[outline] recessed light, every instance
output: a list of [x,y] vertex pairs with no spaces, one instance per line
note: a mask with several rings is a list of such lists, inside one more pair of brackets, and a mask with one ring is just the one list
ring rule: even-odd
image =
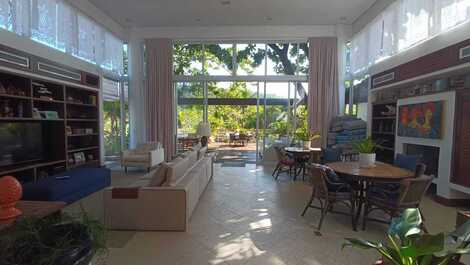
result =
[[195,21],[197,22],[201,22],[201,18],[196,18]]
[[344,22],[347,21],[347,17],[343,16],[344,17],[340,17],[340,21]]
[[267,17],[266,18],[267,21],[272,21],[273,19],[273,18],[269,16]]
[[220,3],[224,6],[229,6],[231,3],[231,1],[229,0],[221,0]]

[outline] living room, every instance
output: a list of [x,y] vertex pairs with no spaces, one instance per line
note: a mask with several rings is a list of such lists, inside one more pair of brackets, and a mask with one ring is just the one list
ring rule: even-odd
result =
[[38,0],[0,0],[0,264],[179,264],[292,264],[296,265],[319,264],[470,264],[470,183],[468,173],[470,81],[470,0],[417,0],[245,1],[223,0],[210,1]]

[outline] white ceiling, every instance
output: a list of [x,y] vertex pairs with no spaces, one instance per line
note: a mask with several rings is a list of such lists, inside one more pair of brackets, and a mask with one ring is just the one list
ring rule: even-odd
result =
[[88,0],[122,25],[128,27],[188,26],[221,26],[274,25],[331,25],[340,23],[350,24],[373,4],[376,0],[129,0]]

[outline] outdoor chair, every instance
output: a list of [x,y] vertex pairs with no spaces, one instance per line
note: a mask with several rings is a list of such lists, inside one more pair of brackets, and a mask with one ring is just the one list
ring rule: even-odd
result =
[[[308,202],[301,215],[304,216],[309,208],[321,209],[321,215],[317,230],[320,231],[325,217],[328,212],[333,212],[333,206],[338,203],[340,203],[346,206],[350,209],[350,213],[338,212],[334,212],[351,216],[353,230],[356,230],[355,213],[355,198],[350,185],[344,181],[330,168],[326,166],[318,164],[311,164],[307,166],[311,173],[312,193]],[[314,205],[315,200],[319,201],[319,206]]]
[[433,180],[433,176],[429,176],[422,174],[420,176],[413,178],[405,179],[400,182],[398,190],[392,191],[394,190],[385,189],[380,186],[371,186],[366,193],[364,212],[362,228],[365,231],[367,220],[384,221],[382,220],[370,219],[369,216],[374,211],[379,210],[384,212],[389,215],[390,219],[399,216],[402,212],[404,210],[408,208],[419,208],[422,199]]

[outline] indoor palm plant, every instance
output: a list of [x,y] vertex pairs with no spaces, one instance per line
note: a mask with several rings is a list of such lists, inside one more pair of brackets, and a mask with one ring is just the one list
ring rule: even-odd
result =
[[359,154],[359,163],[361,167],[371,167],[375,165],[376,157],[376,151],[379,146],[379,144],[370,137],[366,138],[366,139],[353,143],[353,147]]
[[401,217],[393,219],[387,234],[389,243],[375,242],[360,239],[346,238],[346,242],[342,247],[351,246],[362,249],[372,249],[377,251],[382,257],[383,264],[390,265],[441,265],[460,264],[458,261],[461,255],[470,253],[470,221],[460,227],[456,230],[448,234],[442,233],[433,235],[422,232],[422,219],[419,210],[414,208],[405,210]]
[[298,129],[295,133],[295,139],[297,139],[297,141],[301,142],[303,147],[306,148],[310,148],[311,146],[311,142],[313,141],[321,138],[321,135],[318,133],[309,132],[306,130]]

